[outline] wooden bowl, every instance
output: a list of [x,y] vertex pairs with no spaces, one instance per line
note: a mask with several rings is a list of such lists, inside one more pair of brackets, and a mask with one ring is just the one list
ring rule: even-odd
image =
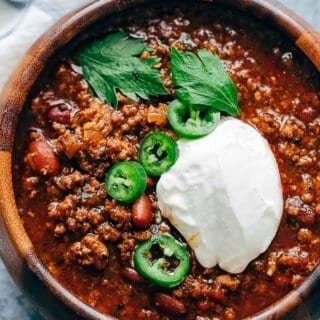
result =
[[[100,319],[109,320],[114,318],[100,313],[82,302],[61,286],[46,269],[37,256],[33,246],[24,228],[18,212],[13,191],[11,166],[12,162],[12,152],[17,121],[30,91],[44,68],[54,53],[66,45],[82,31],[101,18],[139,4],[150,2],[152,0],[99,0],[80,9],[68,15],[58,22],[33,45],[7,83],[0,97],[0,237],[1,241],[0,253],[11,275],[17,284],[33,301],[43,316],[48,319]],[[313,28],[292,12],[274,0],[207,0],[214,7],[218,2],[234,7],[251,14],[276,26],[299,47],[319,70],[320,66],[320,36]],[[303,312],[293,318],[287,314],[297,307],[303,310],[304,301],[320,278],[320,268],[319,265],[306,281],[299,287],[261,312],[247,319],[255,320],[276,319],[286,315],[285,319],[309,319],[307,315]]]

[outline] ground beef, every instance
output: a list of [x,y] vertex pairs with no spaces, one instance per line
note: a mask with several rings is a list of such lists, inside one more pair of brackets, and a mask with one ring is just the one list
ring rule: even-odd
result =
[[279,258],[278,256],[277,262],[278,264],[288,266],[297,269],[304,269],[308,263],[309,259],[309,253],[303,250],[299,247],[295,247],[293,248],[289,248],[291,249],[279,253]]
[[108,261],[109,252],[106,246],[100,241],[99,241],[97,237],[93,235],[86,235],[81,241],[73,243],[69,248],[65,255],[65,261],[68,263],[75,262],[83,266],[94,266],[98,270],[104,269],[107,265]]
[[110,200],[107,200],[104,208],[109,217],[115,224],[118,230],[127,230],[131,225],[131,208],[128,206],[118,204],[114,199]]
[[120,251],[120,256],[121,260],[126,261],[130,261],[132,257],[133,251],[135,247],[137,242],[136,241],[130,234],[126,232],[121,235],[121,240],[120,245],[119,243],[117,247]]
[[194,298],[203,298],[212,300],[218,303],[225,303],[227,299],[226,295],[227,291],[218,280],[213,282],[209,281],[204,281],[206,280],[200,278],[195,278],[188,276],[184,283],[183,289],[183,294],[190,296]]
[[303,136],[305,132],[305,126],[303,122],[292,116],[285,119],[283,119],[283,123],[280,129],[280,136],[288,140],[292,140],[296,142],[297,142],[301,141]]
[[120,239],[121,234],[118,230],[109,223],[107,222],[105,222],[101,224],[96,228],[96,233],[105,241],[115,242]]

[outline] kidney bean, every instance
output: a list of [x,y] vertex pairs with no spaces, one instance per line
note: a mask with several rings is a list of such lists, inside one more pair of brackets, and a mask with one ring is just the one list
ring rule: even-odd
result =
[[134,202],[132,210],[132,218],[134,225],[138,228],[146,228],[150,226],[153,217],[153,213],[152,206],[151,202],[147,195],[144,194]]
[[150,188],[154,187],[156,185],[156,181],[152,178],[148,176],[147,179],[147,187]]
[[48,114],[48,118],[52,121],[57,122],[63,124],[69,123],[71,118],[70,111],[68,110],[60,110],[62,109],[58,106],[51,108]]
[[163,293],[156,293],[155,298],[155,305],[164,311],[173,315],[181,315],[186,313],[186,308],[184,304],[178,300],[173,297]]
[[34,171],[41,174],[45,176],[58,174],[60,167],[59,160],[53,149],[47,142],[43,140],[33,141],[29,144],[28,153],[26,157],[26,160]]
[[122,276],[128,280],[129,281],[135,284],[141,284],[146,282],[137,272],[135,269],[128,267],[124,267],[126,268],[122,268],[121,272]]

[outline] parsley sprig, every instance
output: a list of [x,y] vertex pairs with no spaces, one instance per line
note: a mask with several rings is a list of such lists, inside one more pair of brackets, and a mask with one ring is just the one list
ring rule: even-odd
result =
[[166,95],[168,93],[163,84],[160,72],[152,67],[158,63],[159,59],[154,57],[149,58],[144,60],[137,57],[146,50],[150,51],[149,46],[138,39],[129,38],[128,34],[123,32],[118,32],[109,35],[102,39],[93,42],[79,51],[76,57],[82,67],[84,77],[101,100],[106,101],[116,108],[118,105],[116,90],[118,89],[126,96],[133,100],[137,101],[140,97],[147,100],[152,96]]
[[179,101],[186,106],[204,106],[212,108],[215,112],[225,112],[230,115],[236,115],[240,114],[240,108],[238,102],[237,91],[234,83],[226,71],[218,56],[210,51],[203,49],[198,50],[196,54],[189,52],[181,52],[173,47],[171,51],[171,61],[172,81],[175,88],[175,93]]

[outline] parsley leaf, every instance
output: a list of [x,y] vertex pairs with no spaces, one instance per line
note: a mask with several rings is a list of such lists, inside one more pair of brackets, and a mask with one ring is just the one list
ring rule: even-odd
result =
[[83,48],[79,51],[76,57],[82,67],[84,77],[88,82],[101,100],[106,101],[116,108],[118,104],[116,93],[116,89],[120,90],[123,94],[133,100],[137,101],[140,97],[144,99],[148,99],[152,96],[164,95],[168,94],[160,77],[162,73],[152,67],[160,60],[153,57],[143,60],[138,57],[141,53],[149,49],[148,45],[142,42],[138,39],[129,38],[128,34],[123,32],[118,32],[109,35],[102,39],[98,40]]
[[198,50],[196,54],[189,52],[180,52],[173,47],[171,53],[171,61],[172,79],[176,95],[180,102],[186,105],[201,106],[210,106],[217,112],[223,111],[231,115],[236,115],[240,114],[240,108],[238,102],[237,91],[235,85],[223,66],[218,56],[205,49]]

